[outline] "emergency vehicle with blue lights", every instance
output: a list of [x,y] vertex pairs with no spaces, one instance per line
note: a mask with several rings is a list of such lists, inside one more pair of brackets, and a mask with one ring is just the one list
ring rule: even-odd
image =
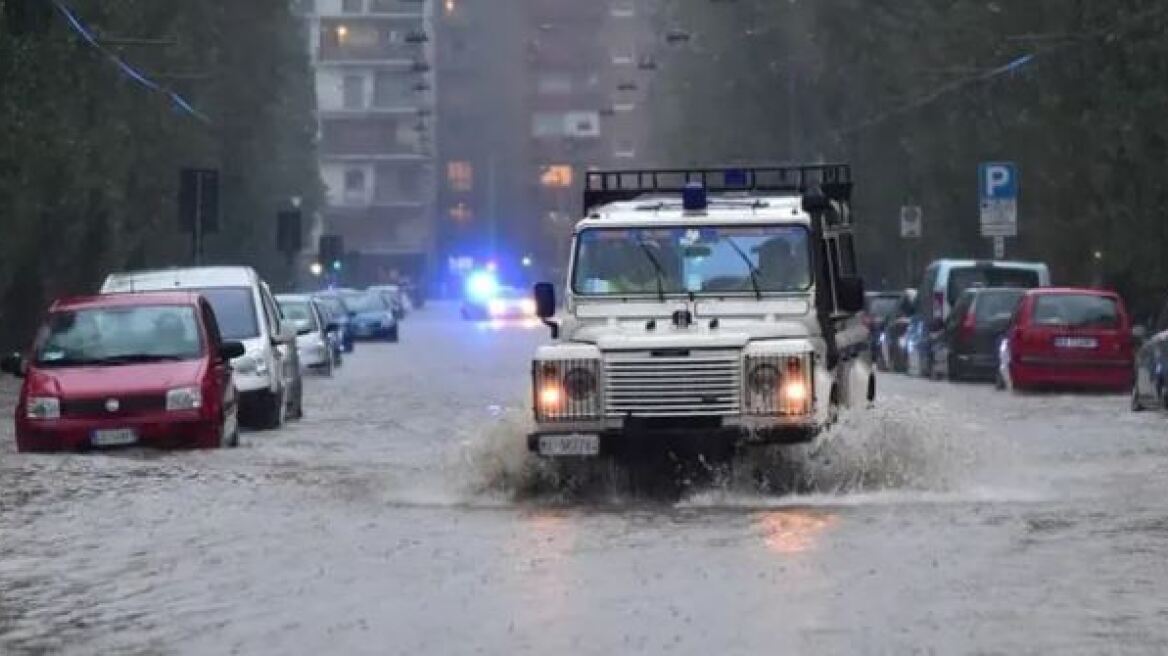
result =
[[619,453],[648,445],[687,441],[717,450],[752,444],[810,443],[836,421],[842,408],[874,401],[876,383],[861,317],[865,296],[855,257],[851,170],[846,164],[727,169],[600,171],[587,174],[584,217],[575,228],[568,276],[559,305],[554,285],[542,282],[534,287],[538,315],[551,328],[552,342],[539,348],[531,365],[535,426],[527,441],[532,452],[551,457],[582,457]]

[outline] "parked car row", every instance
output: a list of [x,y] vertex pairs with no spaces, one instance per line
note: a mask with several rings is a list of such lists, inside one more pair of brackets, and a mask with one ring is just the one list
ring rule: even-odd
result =
[[72,451],[136,445],[169,448],[212,448],[238,446],[240,427],[272,430],[304,415],[304,371],[331,377],[359,338],[398,340],[399,322],[410,302],[400,289],[341,290],[276,296],[255,271],[246,267],[201,267],[110,274],[97,295],[56,300],[50,308],[28,351],[0,358],[0,369],[23,380],[15,415],[17,450],[24,452]]
[[935,379],[993,382],[999,389],[1022,390],[1070,389],[1119,392],[1131,390],[1133,410],[1155,405],[1168,407],[1164,382],[1166,369],[1161,363],[1168,362],[1168,307],[1162,315],[1156,337],[1141,347],[1137,344],[1147,332],[1133,327],[1123,300],[1114,292],[1100,289],[1052,287],[1049,271],[1044,264],[1019,262],[942,260],[928,266],[920,288],[895,294],[869,293],[869,324],[873,332],[873,359],[882,370]]

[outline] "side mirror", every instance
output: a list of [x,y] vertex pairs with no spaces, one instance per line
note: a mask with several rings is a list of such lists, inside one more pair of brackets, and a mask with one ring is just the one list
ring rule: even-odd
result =
[[241,357],[246,353],[245,347],[241,342],[235,341],[228,341],[221,344],[219,351],[219,355],[223,360],[228,361]]
[[335,333],[340,330],[340,326],[336,321],[330,322],[326,324],[325,329],[325,333]]
[[298,332],[295,326],[287,321],[281,321],[278,327],[278,331],[273,341],[278,344],[291,344],[295,342]]
[[802,198],[802,207],[803,211],[812,216],[816,216],[825,212],[830,208],[830,202],[819,186],[814,186],[804,191]]
[[546,326],[550,329],[552,339],[558,339],[560,334],[560,325],[552,320],[556,312],[556,302],[554,285],[550,283],[537,283],[534,287],[533,292],[536,305],[536,314]]
[[836,281],[837,295],[837,303],[841,311],[855,313],[863,311],[865,306],[865,297],[863,279],[856,276],[842,276]]
[[0,371],[11,375],[20,378],[24,377],[25,373],[25,368],[23,359],[21,355],[16,353],[7,355],[0,359]]
[[534,298],[536,305],[536,313],[539,318],[544,320],[551,319],[556,314],[556,303],[554,285],[550,283],[537,283],[534,287]]
[[1141,325],[1137,325],[1132,328],[1131,332],[1132,336],[1136,341],[1141,342],[1145,341],[1148,336],[1148,330],[1145,326]]

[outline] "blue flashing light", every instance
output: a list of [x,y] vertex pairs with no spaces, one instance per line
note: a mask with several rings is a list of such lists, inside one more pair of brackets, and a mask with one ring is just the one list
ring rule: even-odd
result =
[[683,191],[683,208],[687,211],[699,211],[707,209],[708,205],[707,193],[705,187],[699,182],[688,182]]
[[726,187],[745,189],[748,185],[748,177],[747,172],[743,169],[729,169],[724,172],[724,182]]
[[497,295],[499,285],[496,276],[490,271],[479,270],[473,273],[468,277],[466,284],[466,293],[469,298],[476,301],[487,301],[493,298]]

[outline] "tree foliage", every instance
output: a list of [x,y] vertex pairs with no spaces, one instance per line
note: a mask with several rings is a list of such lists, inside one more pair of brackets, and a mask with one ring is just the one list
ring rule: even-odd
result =
[[[1168,6],[1160,0],[1038,0],[1010,3],[963,0],[833,0],[776,2],[771,0],[706,0],[672,3],[671,25],[692,32],[691,42],[678,47],[661,73],[667,90],[653,109],[662,117],[656,137],[664,158],[706,163],[730,160],[845,160],[854,164],[867,272],[873,284],[915,284],[923,260],[943,256],[990,256],[991,244],[979,236],[976,171],[980,161],[1017,161],[1021,171],[1020,236],[1008,244],[1008,255],[1049,261],[1058,283],[1087,284],[1099,279],[1120,289],[1141,312],[1160,302],[1168,276],[1168,178],[1163,169],[1168,147],[1168,37]],[[926,237],[916,248],[917,266],[910,272],[906,264],[911,249],[899,239],[899,207],[911,203],[924,207]]]
[[[179,231],[176,202],[180,168],[190,166],[221,169],[221,232],[208,238],[205,251],[208,263],[249,263],[274,280],[282,282],[289,273],[274,249],[275,214],[290,197],[299,196],[310,214],[322,195],[315,155],[314,98],[304,28],[286,0],[248,0],[244,2],[184,2],[176,0],[77,0],[66,4],[107,46],[140,72],[182,94],[209,119],[206,123],[180,110],[165,95],[146,89],[73,31],[59,12],[43,33],[15,36],[0,22],[0,343],[11,347],[25,339],[47,301],[61,294],[91,291],[108,271],[136,267],[184,265],[191,260],[189,237]],[[150,39],[151,44],[124,45],[132,39]]]

